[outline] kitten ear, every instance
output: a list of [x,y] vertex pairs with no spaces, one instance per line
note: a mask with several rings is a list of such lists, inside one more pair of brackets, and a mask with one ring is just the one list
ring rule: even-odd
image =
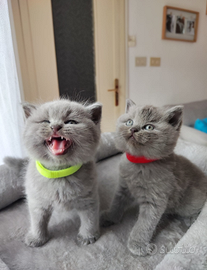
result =
[[131,99],[127,99],[126,102],[126,107],[125,112],[128,113],[130,107],[132,106],[136,106],[136,105]]
[[89,109],[91,116],[92,121],[96,124],[98,124],[100,122],[102,114],[102,104],[101,104],[97,102],[97,103],[92,104],[86,107]]
[[179,105],[180,106],[176,106],[171,108],[166,111],[165,116],[166,114],[166,119],[168,122],[170,124],[175,127],[176,127],[177,130],[179,130],[181,126],[182,122],[183,108],[183,106]]
[[26,118],[30,117],[33,111],[37,109],[35,105],[28,103],[23,103],[22,105],[25,115]]

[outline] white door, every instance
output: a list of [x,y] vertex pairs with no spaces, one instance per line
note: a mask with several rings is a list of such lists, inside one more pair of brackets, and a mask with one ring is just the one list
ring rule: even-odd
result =
[[[97,100],[103,104],[102,128],[102,132],[114,131],[117,118],[125,111],[126,87],[126,62],[125,25],[125,0],[93,0],[94,5],[95,43],[96,80]],[[115,88],[115,79],[118,84],[118,93],[115,91],[107,91]]]
[[16,37],[18,56],[16,62],[19,63],[18,69],[19,73],[19,80],[22,81],[22,86],[25,100],[29,102],[37,102],[39,101],[44,102],[59,98],[58,79],[56,61],[53,27],[52,15],[51,0],[9,0],[11,7],[11,19],[13,16],[14,24],[14,41]]

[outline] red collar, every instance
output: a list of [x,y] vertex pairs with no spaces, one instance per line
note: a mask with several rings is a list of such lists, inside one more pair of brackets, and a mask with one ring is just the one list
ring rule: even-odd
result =
[[135,156],[131,155],[128,153],[126,153],[126,156],[129,161],[135,163],[149,163],[155,161],[160,159],[148,159],[143,156]]

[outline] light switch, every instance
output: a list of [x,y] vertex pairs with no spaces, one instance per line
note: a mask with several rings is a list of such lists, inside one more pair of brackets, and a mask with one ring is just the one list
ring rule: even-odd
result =
[[161,60],[161,58],[159,58],[151,57],[150,60],[150,66],[156,66],[156,67],[160,66]]
[[146,66],[147,60],[147,58],[145,57],[136,57],[135,60],[135,66]]

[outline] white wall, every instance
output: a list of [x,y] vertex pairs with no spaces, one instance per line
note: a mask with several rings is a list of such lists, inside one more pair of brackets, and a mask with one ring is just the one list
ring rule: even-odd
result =
[[[128,0],[128,34],[136,36],[137,43],[136,47],[128,47],[128,59],[129,71],[128,75],[129,89],[129,97],[138,104],[142,105],[146,104],[161,105],[168,104],[189,102],[198,100],[207,99],[207,27],[206,0],[153,0]],[[197,43],[186,42],[165,40],[161,40],[162,30],[163,8],[165,5],[177,7],[196,11],[200,12],[199,16]],[[135,57],[147,56],[147,67],[135,67]],[[161,67],[149,67],[150,57],[161,57]]]

